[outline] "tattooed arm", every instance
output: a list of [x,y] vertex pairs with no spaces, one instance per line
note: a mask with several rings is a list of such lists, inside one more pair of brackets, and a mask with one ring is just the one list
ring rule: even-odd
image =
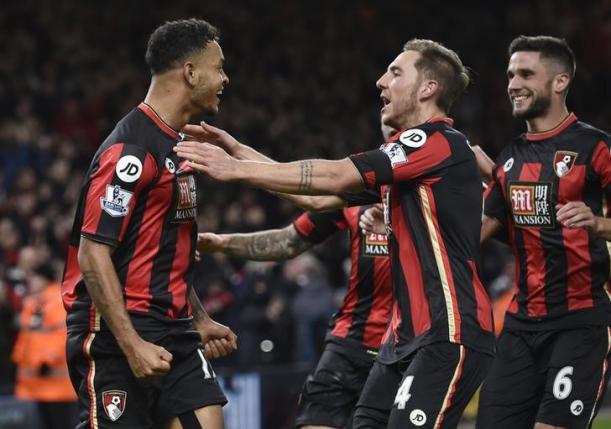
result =
[[365,186],[359,172],[353,162],[348,158],[334,161],[330,160],[313,159],[284,163],[275,163],[239,160],[230,156],[222,149],[211,144],[187,141],[179,143],[173,148],[179,156],[188,160],[190,165],[194,170],[204,173],[217,180],[224,181],[240,181],[253,186],[276,192],[311,195],[339,194],[343,192],[354,192],[364,190]]
[[78,256],[79,264],[87,290],[96,308],[110,329],[122,351],[125,355],[132,371],[137,378],[145,378],[163,375],[169,371],[172,354],[162,347],[148,342],[141,338],[135,329],[127,312],[119,280],[112,261],[111,256],[113,250],[111,246],[81,237]]
[[[276,161],[259,152],[253,148],[240,142],[224,130],[213,126],[202,121],[199,125],[187,125],[182,129],[189,137],[201,142],[209,142],[220,147],[233,157],[239,160],[259,161],[263,162],[276,163]],[[346,204],[342,198],[334,195],[299,195],[276,192],[271,191],[273,194],[307,211],[321,211],[334,209],[344,207]]]
[[204,233],[198,234],[198,250],[202,253],[222,252],[234,256],[245,259],[264,261],[290,259],[304,252],[315,245],[300,235],[292,224],[282,229],[276,229],[244,234],[220,234]]

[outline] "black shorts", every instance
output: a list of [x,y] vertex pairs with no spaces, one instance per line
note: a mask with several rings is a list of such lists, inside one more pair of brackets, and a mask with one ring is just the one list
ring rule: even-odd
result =
[[354,429],[389,428],[456,428],[464,409],[484,379],[493,360],[493,356],[472,350],[462,345],[443,342],[424,346],[402,361],[388,365],[378,362],[374,364],[361,396],[358,402],[353,424]]
[[590,326],[575,329],[537,332],[504,330],[498,341],[497,356],[481,391],[477,424],[478,429],[495,429],[525,427],[532,428],[536,422],[569,428],[586,428],[592,420],[604,394],[609,377],[609,355],[611,332],[606,326]]
[[[80,427],[106,429],[128,428],[133,429],[145,429],[162,428],[173,417],[208,405],[225,404],[227,400],[219,386],[212,368],[204,356],[201,346],[201,339],[197,331],[182,329],[168,329],[164,332],[141,334],[145,340],[152,342],[163,347],[173,355],[170,372],[162,377],[144,381],[136,379],[111,333],[106,331],[98,332],[69,333],[67,342],[68,364],[73,385],[78,394]],[[96,424],[92,425],[92,419]]]
[[[315,370],[307,379],[303,387],[299,402],[296,423],[297,427],[309,425],[334,427],[339,428],[348,428],[355,406],[373,363],[373,359],[362,358],[358,359],[351,358],[349,353],[342,353],[327,346],[322,355]],[[333,348],[339,348],[335,344]]]

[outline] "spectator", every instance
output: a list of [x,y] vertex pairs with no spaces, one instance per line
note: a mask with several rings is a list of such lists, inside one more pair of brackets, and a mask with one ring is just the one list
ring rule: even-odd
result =
[[66,336],[65,313],[60,294],[60,285],[56,280],[55,272],[50,265],[45,264],[33,269],[28,276],[29,295],[25,298],[19,321],[19,331],[12,355],[13,360],[17,366],[17,374],[15,396],[19,399],[37,402],[40,415],[45,427],[40,429],[64,429],[76,426],[76,396],[70,381],[66,360]]

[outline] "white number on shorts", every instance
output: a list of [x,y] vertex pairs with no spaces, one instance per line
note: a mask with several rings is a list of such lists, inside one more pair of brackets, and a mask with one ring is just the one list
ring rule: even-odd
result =
[[208,363],[205,358],[203,353],[202,353],[201,349],[198,349],[197,352],[202,362],[202,369],[204,373],[204,378],[207,379],[211,378],[215,375],[214,374],[211,370],[211,368],[209,368]]
[[553,386],[553,393],[555,397],[559,400],[566,399],[570,395],[572,388],[572,381],[568,376],[573,374],[573,366],[566,366],[561,369],[557,374],[554,381]]
[[414,377],[410,375],[406,377],[401,385],[398,390],[394,401],[394,405],[400,410],[404,409],[406,404],[412,395],[409,393]]

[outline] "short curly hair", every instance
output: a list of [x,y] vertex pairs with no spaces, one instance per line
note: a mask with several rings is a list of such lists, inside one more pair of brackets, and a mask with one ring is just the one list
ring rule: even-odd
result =
[[179,65],[180,61],[183,60],[196,51],[203,48],[210,42],[220,40],[220,33],[218,29],[206,21],[201,19],[192,18],[183,20],[169,21],[158,27],[151,35],[148,41],[145,57],[146,62],[150,69],[152,75],[161,74]]

